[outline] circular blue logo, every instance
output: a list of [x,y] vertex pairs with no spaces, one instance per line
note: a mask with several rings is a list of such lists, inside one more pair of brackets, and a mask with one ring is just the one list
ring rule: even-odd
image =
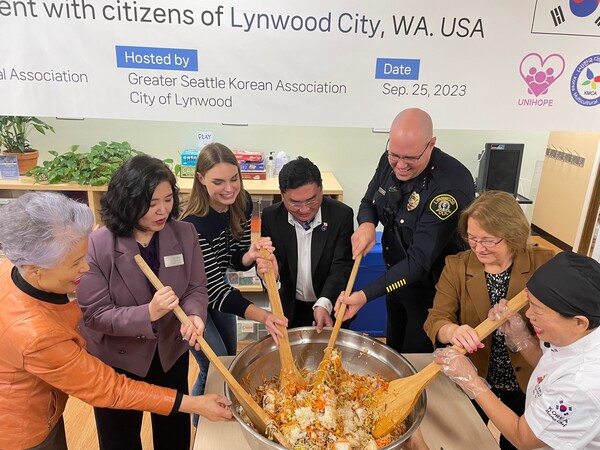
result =
[[571,93],[574,100],[581,105],[586,107],[595,106],[600,103],[600,55],[594,55],[586,58],[577,65],[571,77],[570,86]]

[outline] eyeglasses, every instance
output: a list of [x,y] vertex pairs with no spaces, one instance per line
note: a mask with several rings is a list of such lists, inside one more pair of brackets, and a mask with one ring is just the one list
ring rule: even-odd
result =
[[400,156],[390,152],[389,149],[389,144],[390,140],[388,139],[386,146],[386,151],[388,154],[388,160],[391,164],[396,165],[399,161],[403,161],[409,164],[413,164],[419,161],[428,148],[431,142],[431,138],[427,143],[425,147],[421,153],[417,156]]
[[503,240],[503,238],[498,239],[494,240],[490,239],[477,239],[470,236],[468,236],[464,239],[468,242],[470,246],[474,247],[478,244],[479,244],[486,248],[493,248]]
[[301,209],[303,207],[309,208],[313,208],[319,204],[319,199],[316,198],[303,202],[287,201],[288,205],[289,206],[297,210]]

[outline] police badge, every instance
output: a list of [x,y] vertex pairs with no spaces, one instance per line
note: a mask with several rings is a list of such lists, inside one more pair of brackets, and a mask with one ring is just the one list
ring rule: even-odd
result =
[[448,194],[442,194],[435,197],[430,203],[429,208],[439,219],[444,220],[453,215],[458,209],[458,204],[455,198]]
[[407,207],[407,211],[411,211],[415,209],[418,205],[420,200],[420,195],[417,193],[413,191],[410,196],[408,200]]

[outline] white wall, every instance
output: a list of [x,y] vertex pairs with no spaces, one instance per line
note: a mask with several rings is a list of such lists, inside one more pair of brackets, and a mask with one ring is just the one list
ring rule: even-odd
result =
[[[59,120],[52,118],[43,118],[55,127],[56,133],[43,136],[33,132],[30,137],[31,144],[40,150],[40,161],[51,158],[47,150],[67,151],[71,145],[79,144],[82,151],[88,151],[91,146],[102,140],[128,141],[136,149],[161,158],[171,158],[178,160],[180,151],[186,148],[197,148],[196,132],[201,131],[212,131],[214,141],[221,142],[233,149],[257,150],[266,152],[284,150],[293,157],[300,155],[310,158],[323,171],[332,171],[344,189],[344,201],[357,211],[360,200],[373,173],[379,157],[384,150],[388,133],[375,132],[371,129],[353,128],[248,125],[236,126],[208,123],[141,121],[90,119],[80,120]],[[438,147],[460,160],[476,177],[477,159],[486,142],[512,142],[525,143],[525,151],[521,171],[520,194],[529,197],[536,192],[537,186],[532,186],[536,164],[543,161],[549,132],[533,131],[435,130]],[[532,210],[529,206],[526,211],[530,219]]]

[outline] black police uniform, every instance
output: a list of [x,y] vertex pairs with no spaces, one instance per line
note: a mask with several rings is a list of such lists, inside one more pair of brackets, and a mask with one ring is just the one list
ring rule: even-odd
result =
[[399,352],[433,352],[432,343],[422,329],[435,295],[435,285],[440,276],[446,255],[458,253],[468,247],[456,231],[460,213],[474,198],[474,182],[471,174],[462,163],[435,147],[432,152],[428,165],[420,175],[409,181],[398,181],[388,161],[388,152],[382,155],[375,173],[361,202],[357,218],[359,223],[383,224],[382,244],[383,254],[387,269],[386,273],[362,289],[368,301],[386,294],[387,320],[387,344]]

